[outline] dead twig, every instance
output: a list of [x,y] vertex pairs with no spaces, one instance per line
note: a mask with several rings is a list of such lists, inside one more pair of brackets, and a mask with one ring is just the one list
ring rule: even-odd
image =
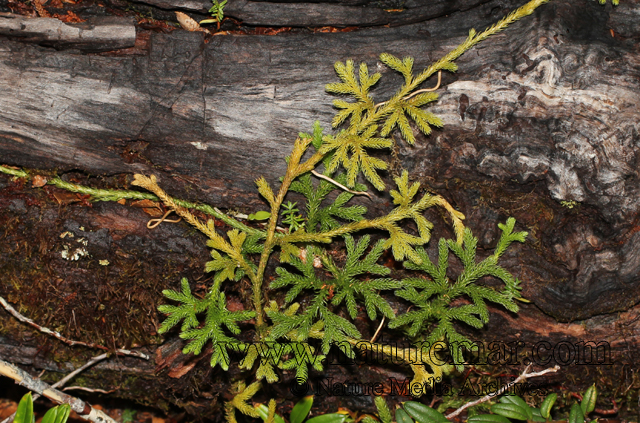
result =
[[373,336],[370,341],[370,343],[374,343],[377,337],[382,329],[385,322],[385,316],[383,316],[379,326]]
[[504,385],[500,389],[485,396],[477,400],[465,404],[456,410],[446,416],[447,420],[457,416],[465,409],[485,402],[494,399],[509,389],[509,388],[526,379],[542,376],[549,373],[556,373],[561,367],[557,365],[552,368],[549,368],[539,372],[529,373],[528,372],[532,364],[529,364],[520,376],[513,381]]
[[26,372],[18,368],[13,364],[0,360],[0,374],[13,379],[20,385],[28,389],[48,398],[58,404],[67,404],[82,418],[97,423],[117,423],[113,419],[100,410],[97,410],[87,403],[77,398],[61,392],[44,382],[31,376]]
[[[70,373],[52,385],[51,384],[51,388],[58,388],[63,386],[70,380],[78,374],[102,360],[108,358],[108,354],[101,354],[101,355],[94,357],[86,363]],[[14,413],[0,423],[10,423],[14,420],[16,412]],[[40,394],[33,395],[33,402],[40,397]],[[44,369],[41,374],[38,376],[39,378],[45,373]],[[66,390],[70,388],[64,389]]]
[[315,176],[321,179],[323,179],[337,186],[345,191],[346,191],[355,195],[364,195],[371,199],[371,195],[368,192],[364,191],[356,191],[352,190],[332,179],[331,178],[321,174],[314,170],[310,172]]
[[[21,322],[26,323],[43,333],[50,335],[71,346],[80,345],[92,348],[101,349],[109,352],[109,348],[98,344],[71,340],[63,336],[59,333],[39,325],[32,320],[24,316],[15,310],[4,298],[0,296],[0,303],[5,309],[8,312]],[[127,355],[142,358],[149,361],[149,356],[141,352],[124,349],[116,349],[115,353],[119,355]]]

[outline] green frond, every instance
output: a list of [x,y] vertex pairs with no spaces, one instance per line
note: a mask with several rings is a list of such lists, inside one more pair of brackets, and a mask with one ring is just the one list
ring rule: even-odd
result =
[[409,57],[405,57],[402,61],[391,54],[385,53],[380,54],[380,60],[392,69],[396,70],[404,76],[406,85],[411,84],[413,75],[412,72],[413,58]]
[[258,188],[259,193],[265,198],[272,207],[275,202],[275,198],[272,190],[268,183],[264,177],[261,177],[255,181]]
[[[347,207],[345,205],[355,195],[349,192],[341,192],[332,203],[322,208],[322,204],[330,193],[337,189],[336,185],[322,179],[317,187],[313,187],[311,175],[307,173],[296,180],[291,185],[290,190],[301,193],[306,197],[307,217],[306,230],[311,233],[317,231],[320,225],[319,231],[325,231],[338,228],[342,224],[335,219],[337,218],[348,221],[361,221],[365,212],[366,208],[360,205]],[[345,174],[341,174],[332,178],[343,186],[347,183]],[[365,190],[365,185],[355,184],[355,190]]]
[[406,103],[408,106],[419,107],[423,106],[429,103],[437,101],[439,97],[438,93],[432,92],[425,92],[417,95],[409,99]]
[[497,259],[500,257],[512,242],[516,241],[520,242],[524,242],[526,237],[528,233],[524,231],[515,233],[512,232],[515,226],[515,219],[510,217],[505,224],[498,224],[498,227],[503,231],[495,251],[494,255]]
[[363,103],[349,103],[343,100],[334,100],[333,104],[337,108],[342,109],[334,117],[332,121],[332,126],[336,127],[343,123],[347,118],[351,117],[351,127],[360,124],[362,114],[367,110],[367,105]]
[[242,254],[257,254],[262,253],[264,246],[259,242],[265,238],[260,234],[252,234],[247,237],[243,245]]
[[323,129],[320,125],[320,121],[315,121],[313,127],[313,131],[312,144],[316,150],[319,150],[322,144],[323,140]]
[[265,360],[262,360],[256,372],[256,380],[266,379],[268,383],[276,383],[279,379],[273,367],[273,364]]
[[418,237],[408,234],[395,224],[389,224],[383,228],[389,232],[389,238],[385,244],[385,248],[391,248],[395,261],[402,261],[406,259],[418,262],[420,261],[420,257],[412,247],[416,245],[421,245],[427,242],[423,237]]
[[331,83],[326,85],[325,90],[326,88],[326,91],[338,94],[351,94],[353,93],[353,89],[349,84],[343,83]]
[[239,382],[236,388],[237,392],[233,399],[225,404],[225,408],[227,416],[227,420],[231,422],[230,418],[236,421],[234,414],[234,409],[237,410],[246,415],[254,418],[258,418],[260,413],[251,405],[247,402],[258,392],[261,387],[261,383],[257,381],[246,387],[245,386],[244,382]]
[[[251,311],[231,312],[227,310],[225,295],[217,291],[212,291],[203,300],[193,297],[189,288],[187,279],[182,279],[182,294],[174,291],[164,291],[165,296],[183,304],[179,306],[161,305],[159,311],[169,316],[161,325],[158,333],[163,333],[183,319],[180,337],[191,340],[183,350],[185,354],[192,352],[197,355],[208,341],[212,340],[214,352],[211,361],[212,366],[219,364],[224,370],[228,369],[229,358],[226,350],[240,343],[236,339],[227,336],[222,328],[223,324],[232,334],[239,334],[240,330],[236,322],[249,320],[255,316],[255,312]],[[202,326],[197,315],[206,311],[206,317]]]
[[376,396],[374,400],[380,419],[381,423],[392,423],[392,417],[390,409],[389,409],[385,399],[381,396]]
[[438,118],[431,114],[423,110],[413,106],[407,106],[405,109],[407,113],[413,120],[416,124],[421,132],[426,135],[429,135],[431,132],[430,124],[435,121],[440,124],[437,126],[442,126],[442,122]]
[[225,255],[224,257],[217,251],[214,248],[211,253],[213,260],[206,263],[205,266],[205,272],[214,272],[221,271],[218,275],[220,282],[222,282],[228,279],[233,281],[235,278],[236,270],[238,270],[237,262]]
[[[452,62],[444,62],[440,67],[440,69],[449,71],[453,73],[455,73],[458,69],[458,67],[456,63]],[[474,36],[475,34],[475,30],[471,30],[474,31]]]
[[[361,135],[350,132],[342,131],[335,137],[327,138],[320,151],[325,154],[333,151],[334,155],[328,167],[327,171],[334,172],[341,163],[347,171],[347,176],[346,185],[352,189],[355,185],[357,176],[361,171],[376,189],[380,190],[384,189],[384,183],[377,173],[377,169],[383,170],[387,168],[386,162],[370,156],[365,149],[370,148],[391,148],[393,144],[390,139],[366,137],[371,133],[371,127]],[[373,132],[377,129],[374,125]]]
[[400,206],[404,207],[408,207],[417,193],[420,186],[420,182],[415,182],[409,188],[408,181],[408,172],[404,169],[401,176],[394,179],[399,190],[391,190],[390,194],[393,199],[393,203]]
[[401,113],[398,117],[397,124],[403,137],[405,141],[411,145],[415,144],[415,137],[411,128],[409,122],[404,113]]
[[336,62],[334,67],[338,76],[342,81],[342,83],[335,83],[327,84],[325,88],[328,92],[353,95],[356,99],[358,103],[362,103],[369,108],[373,108],[373,102],[368,93],[369,89],[379,80],[381,74],[376,74],[369,76],[368,70],[366,64],[362,63],[359,68],[359,84],[355,74],[354,62],[349,60],[344,63]]
[[286,242],[280,244],[281,249],[279,258],[281,263],[286,263],[290,262],[292,258],[298,256],[300,249],[296,245]]
[[[359,149],[360,168],[363,174],[370,183],[378,190],[384,190],[385,186],[380,176],[378,175],[377,170],[387,170],[387,163],[382,160],[368,156],[363,150]],[[354,186],[356,177],[352,172],[348,177],[348,181],[349,186]],[[352,160],[355,169],[355,160]]]
[[[399,282],[388,278],[372,278],[368,275],[389,275],[390,269],[377,263],[384,250],[385,240],[380,240],[366,253],[370,244],[370,236],[364,236],[357,242],[349,235],[345,235],[345,243],[347,251],[345,263],[342,267],[335,264],[332,259],[319,249],[312,246],[307,247],[305,260],[294,258],[291,263],[299,273],[294,273],[282,268],[276,269],[278,276],[271,284],[271,288],[290,287],[284,301],[291,302],[304,290],[310,289],[315,291],[316,297],[301,314],[292,315],[269,309],[267,313],[275,324],[270,333],[274,338],[285,336],[293,332],[304,339],[308,337],[312,325],[322,320],[323,333],[323,354],[332,342],[346,341],[348,337],[359,337],[358,332],[354,325],[328,308],[328,300],[334,308],[343,304],[352,319],[357,317],[359,304],[363,304],[369,316],[375,320],[378,312],[389,318],[395,316],[392,309],[377,291],[396,289],[400,287]],[[324,270],[332,275],[331,279],[320,279],[316,274],[316,270],[313,266],[313,259],[316,255],[321,257]]]
[[196,315],[202,312],[206,309],[206,303],[194,297],[191,292],[187,278],[182,278],[181,283],[182,293],[170,290],[163,290],[163,295],[168,299],[185,304],[181,306],[162,305],[158,307],[159,311],[168,316],[162,323],[158,331],[161,334],[166,332],[181,321],[183,321],[181,331],[185,331],[198,326],[199,322]]
[[402,114],[403,113],[401,109],[395,109],[391,115],[387,118],[380,132],[382,136],[387,136],[394,128],[397,124],[399,119]]
[[381,76],[378,72],[373,75],[369,76],[367,65],[361,62],[359,72],[359,78],[362,88],[366,93],[374,85],[378,82]]
[[[517,311],[517,305],[514,300],[519,297],[519,282],[508,272],[497,264],[498,257],[512,241],[524,241],[525,233],[512,233],[516,220],[508,219],[506,224],[499,226],[503,232],[494,254],[479,262],[476,261],[477,240],[468,228],[465,229],[462,244],[451,240],[440,239],[438,246],[438,264],[434,264],[422,248],[417,249],[418,261],[404,263],[408,269],[422,271],[433,279],[411,278],[403,280],[402,287],[394,293],[399,297],[413,303],[414,309],[392,320],[389,325],[390,328],[405,327],[409,336],[416,336],[428,327],[430,332],[426,341],[433,342],[445,339],[449,343],[469,341],[457,332],[453,325],[453,321],[459,321],[479,329],[489,320],[488,302],[499,304],[511,311]],[[450,251],[459,258],[463,265],[463,269],[458,278],[452,284],[447,275]],[[502,292],[486,286],[474,284],[484,276],[490,276],[503,281],[506,287]],[[472,304],[452,305],[455,298],[466,297],[472,300]],[[405,187],[408,183],[401,177],[397,183]],[[456,363],[461,363],[462,357],[455,356]],[[451,351],[454,356],[458,352]]]

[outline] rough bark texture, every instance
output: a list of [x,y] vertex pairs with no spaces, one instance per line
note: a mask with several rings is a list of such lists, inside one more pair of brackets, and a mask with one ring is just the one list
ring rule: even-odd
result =
[[[482,247],[491,248],[498,234],[496,224],[513,215],[531,236],[505,258],[505,266],[524,282],[523,296],[533,301],[517,316],[495,310],[488,330],[471,334],[481,340],[517,336],[525,342],[608,341],[621,363],[634,363],[640,328],[637,304],[640,300],[639,159],[640,38],[638,1],[624,1],[615,9],[577,0],[551,3],[458,59],[459,73],[443,75],[440,101],[429,109],[446,122],[428,138],[420,137],[415,147],[398,144],[392,171],[405,167],[425,187],[446,197],[463,212]],[[322,33],[299,31],[279,36],[209,36],[177,30],[166,34],[138,29],[135,48],[98,54],[82,52],[58,42],[53,50],[16,37],[0,38],[0,155],[4,164],[66,173],[72,179],[101,186],[122,186],[132,173],[156,174],[165,188],[175,196],[248,212],[264,206],[255,191],[254,180],[261,176],[275,184],[298,131],[309,131],[315,119],[328,129],[334,110],[323,85],[336,80],[332,63],[352,59],[384,74],[375,95],[380,100],[393,93],[401,79],[377,61],[381,52],[414,57],[419,70],[464,40],[469,28],[490,25],[518,4],[510,1],[442,1],[428,6],[405,1],[406,12],[388,12],[365,1],[301,4],[229,0],[228,15],[253,25],[320,26],[374,26],[352,32]],[[183,274],[197,281],[208,254],[202,240],[185,225],[162,225],[152,232],[144,228],[145,214],[128,206],[101,204],[89,208],[65,198],[60,209],[52,203],[62,194],[54,189],[39,194],[2,176],[3,271],[12,282],[3,282],[2,292],[46,322],[63,325],[69,336],[81,336],[84,330],[107,346],[146,345],[153,354],[160,290],[175,286]],[[188,406],[190,412],[214,415],[220,403],[204,403],[229,386],[225,381],[201,387],[200,378],[222,377],[202,360],[172,354],[180,341],[173,339],[155,351],[157,365],[171,373],[170,378],[143,364],[146,383],[161,387],[155,392],[142,383],[135,400]],[[58,237],[66,230],[89,240],[90,257],[71,264],[59,257],[67,240]],[[206,14],[205,3],[147,0],[148,5]],[[637,389],[638,380],[623,367],[612,366],[603,371],[610,380]],[[385,196],[366,203],[372,215],[390,209]],[[8,340],[0,350],[1,358],[11,360],[15,350]],[[248,295],[240,288],[235,300],[240,308]],[[352,374],[366,380],[379,368]],[[375,331],[374,323],[363,323],[363,333]],[[272,395],[283,395],[284,387],[270,387]],[[96,330],[82,328],[77,319],[87,326],[92,319]],[[582,368],[569,366],[565,371],[580,374]],[[27,276],[38,282],[21,288]],[[110,260],[110,266],[99,266],[98,259]],[[112,177],[86,179],[82,174]],[[39,301],[49,305],[36,312]]]
[[93,19],[93,22],[87,22],[75,24],[67,24],[57,19],[47,18],[32,18],[10,14],[0,14],[0,35],[16,38],[29,42],[57,48],[76,48],[81,50],[98,51],[105,51],[133,47],[135,43],[136,36],[135,23],[132,19],[113,17],[104,17]]

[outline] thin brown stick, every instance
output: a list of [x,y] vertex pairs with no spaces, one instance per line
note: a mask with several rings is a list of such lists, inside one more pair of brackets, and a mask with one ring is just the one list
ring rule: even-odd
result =
[[516,384],[526,379],[542,376],[549,373],[556,373],[561,367],[557,365],[552,368],[549,368],[539,372],[531,373],[527,373],[531,366],[531,364],[529,364],[520,376],[513,381],[504,385],[504,386],[495,392],[489,394],[475,401],[467,403],[445,417],[451,419],[457,416],[465,409],[485,402],[495,398],[503,393]]
[[[59,333],[39,325],[32,320],[24,316],[14,309],[4,298],[0,296],[0,303],[5,309],[8,312],[20,321],[29,325],[35,328],[41,332],[54,337],[71,346],[79,345],[91,348],[101,349],[107,351],[111,350],[110,349],[102,345],[80,341],[77,341],[66,338]],[[123,349],[116,349],[114,353],[121,355],[127,355],[142,358],[149,361],[149,356],[140,352]]]
[[97,393],[110,394],[117,391],[119,389],[106,390],[94,388],[90,388],[78,386],[69,386],[71,387],[64,388],[63,391],[78,390],[80,390],[93,393]]
[[66,383],[78,374],[102,360],[108,358],[108,354],[101,354],[101,355],[94,357],[86,363],[64,377],[57,382],[52,385],[53,388],[63,387]]
[[33,377],[26,372],[18,368],[13,364],[0,360],[0,374],[13,379],[20,385],[28,389],[48,398],[58,404],[67,404],[82,418],[97,423],[117,423],[113,419],[100,410],[97,410],[87,403],[77,398],[59,391],[42,381]]

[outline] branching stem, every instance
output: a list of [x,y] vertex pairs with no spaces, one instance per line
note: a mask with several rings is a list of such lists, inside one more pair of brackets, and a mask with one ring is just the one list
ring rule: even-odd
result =
[[282,238],[275,236],[277,228],[277,223],[281,206],[292,182],[299,176],[315,169],[316,165],[321,161],[324,155],[317,152],[305,162],[301,164],[300,161],[310,142],[310,139],[297,139],[288,163],[287,170],[271,209],[271,215],[268,222],[266,233],[267,233],[255,278],[256,279],[252,279],[253,289],[253,300],[256,313],[256,325],[257,331],[260,337],[264,334],[266,327],[263,314],[262,297],[262,286],[264,277],[264,273],[270,256],[274,248]]

